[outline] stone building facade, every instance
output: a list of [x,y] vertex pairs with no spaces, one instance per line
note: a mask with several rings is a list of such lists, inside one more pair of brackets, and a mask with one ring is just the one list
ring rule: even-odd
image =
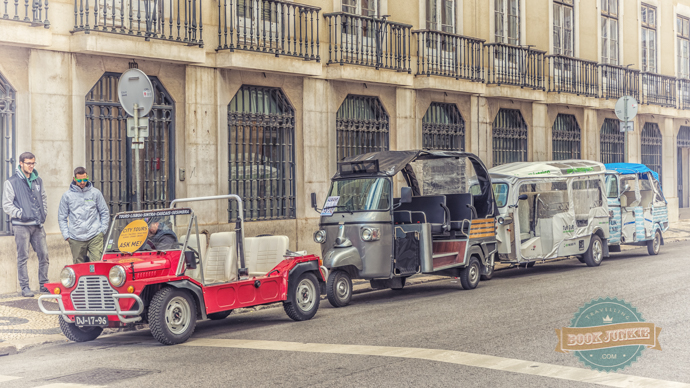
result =
[[[488,166],[519,160],[533,161],[572,158],[646,163],[660,173],[672,220],[678,219],[679,208],[690,207],[690,0],[300,0],[186,0],[41,0],[0,4],[0,129],[2,133],[2,180],[15,168],[19,152],[34,151],[49,196],[47,229],[51,260],[50,279],[56,279],[62,266],[71,261],[67,244],[59,237],[56,208],[76,166],[86,166],[95,185],[103,191],[113,212],[133,208],[133,158],[124,130],[126,116],[116,98],[117,77],[134,65],[152,77],[157,99],[150,115],[151,135],[142,154],[144,204],[148,207],[166,206],[173,198],[235,193],[245,197],[247,236],[269,233],[288,234],[292,248],[319,252],[312,238],[319,216],[310,207],[310,192],[323,201],[339,158],[371,150],[428,148],[461,149],[478,154]],[[0,239],[0,293],[17,290],[14,240],[5,221]],[[633,95],[641,104],[626,142],[612,108],[621,95]],[[199,209],[209,229],[229,229],[237,211],[216,203]],[[31,260],[30,271],[35,274],[36,260]]]

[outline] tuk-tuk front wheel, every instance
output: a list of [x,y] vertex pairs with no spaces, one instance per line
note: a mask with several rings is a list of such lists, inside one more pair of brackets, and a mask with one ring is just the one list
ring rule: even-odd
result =
[[463,289],[468,290],[475,289],[479,283],[480,279],[480,262],[476,257],[472,257],[469,262],[468,266],[461,270],[460,277],[460,281]]
[[284,310],[289,317],[296,321],[303,321],[311,319],[317,312],[320,302],[320,289],[318,281],[315,275],[310,272],[304,272],[297,280],[295,285],[290,284],[289,287],[294,287],[289,295],[288,300],[283,303]]
[[165,287],[158,291],[152,298],[149,308],[149,324],[153,337],[161,343],[165,345],[173,345],[185,342],[193,334],[196,324],[196,305],[194,300],[188,292],[172,287]]
[[658,255],[659,251],[660,251],[661,239],[661,234],[658,228],[655,232],[654,237],[653,239],[647,242],[648,254],[651,255]]
[[79,327],[74,323],[69,323],[64,320],[62,316],[59,316],[59,325],[64,335],[70,340],[76,342],[86,342],[91,341],[97,338],[102,332],[104,328],[98,327]]
[[352,281],[349,274],[345,271],[341,270],[335,270],[329,274],[327,282],[327,296],[329,303],[335,308],[347,306],[350,302],[352,297]]
[[603,258],[603,245],[601,240],[598,235],[592,235],[590,246],[583,256],[585,264],[590,267],[599,266]]

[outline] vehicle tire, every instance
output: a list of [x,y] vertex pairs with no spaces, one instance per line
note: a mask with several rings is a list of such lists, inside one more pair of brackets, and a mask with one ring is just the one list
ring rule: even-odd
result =
[[392,290],[402,290],[404,287],[406,283],[406,277],[402,277],[401,280],[401,285],[398,287],[391,287]]
[[469,262],[468,266],[461,270],[460,276],[460,280],[462,287],[466,290],[470,290],[476,288],[479,282],[480,278],[480,262],[476,257],[472,257]]
[[655,232],[654,237],[653,239],[647,242],[647,247],[649,256],[650,255],[658,255],[659,251],[660,251],[661,241],[661,234],[658,228]]
[[583,256],[585,264],[590,267],[599,266],[603,258],[603,247],[601,239],[598,235],[593,235],[591,239],[590,246]]
[[487,274],[482,274],[480,277],[480,279],[486,281],[486,280],[490,280],[493,276],[494,272],[494,266],[488,266],[487,268],[489,269]]
[[294,287],[293,291],[286,302],[283,302],[284,310],[289,317],[296,321],[302,321],[311,319],[317,312],[320,302],[320,289],[318,281],[315,275],[310,272],[304,272],[297,280],[295,285],[288,285]]
[[191,336],[195,329],[197,316],[196,313],[196,305],[193,297],[186,291],[170,287],[165,287],[157,292],[153,297],[149,306],[149,324],[153,337],[161,343],[165,345],[171,345],[183,343]]
[[531,268],[535,265],[536,261],[532,261],[524,263],[520,263],[517,265],[521,268]]
[[352,297],[352,281],[348,273],[342,270],[335,270],[329,274],[329,275],[326,287],[327,291],[327,296],[329,303],[335,308],[347,306],[350,302]]
[[92,327],[82,328],[78,327],[75,323],[69,323],[61,316],[59,316],[59,325],[64,335],[70,340],[76,342],[86,342],[91,341],[97,338],[102,332],[104,328],[98,327]]
[[224,311],[208,314],[207,315],[208,319],[213,320],[221,320],[227,318],[233,310],[227,310],[229,311]]

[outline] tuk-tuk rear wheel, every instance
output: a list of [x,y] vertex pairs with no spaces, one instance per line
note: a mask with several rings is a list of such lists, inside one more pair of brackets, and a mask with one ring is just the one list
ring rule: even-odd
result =
[[470,290],[476,288],[479,283],[480,277],[480,262],[476,257],[472,257],[469,262],[468,266],[461,270],[460,276],[460,280],[462,287],[466,290]]
[[659,230],[656,230],[653,239],[647,242],[648,254],[651,255],[658,255],[659,251],[660,251],[661,239],[661,234]]
[[352,281],[349,274],[345,271],[341,270],[335,270],[329,274],[327,285],[327,296],[329,303],[335,308],[347,306],[350,302],[352,297]]
[[591,239],[590,246],[583,256],[585,264],[590,267],[599,266],[603,258],[603,247],[601,239],[598,235],[593,235]]

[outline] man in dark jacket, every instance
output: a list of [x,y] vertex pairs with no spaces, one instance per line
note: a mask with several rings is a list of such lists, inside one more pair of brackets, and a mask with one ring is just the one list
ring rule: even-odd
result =
[[173,231],[166,226],[162,219],[158,217],[155,217],[148,221],[148,239],[146,243],[151,249],[162,250],[175,249],[179,247],[177,236]]
[[18,279],[22,291],[22,295],[26,297],[34,297],[29,285],[29,278],[26,264],[29,256],[29,246],[33,247],[38,257],[39,265],[38,273],[40,286],[40,292],[49,292],[44,284],[48,282],[48,272],[49,262],[45,231],[43,227],[47,213],[47,198],[42,180],[35,169],[35,156],[30,152],[24,152],[19,156],[20,161],[14,175],[4,182],[2,202],[3,209],[10,217],[14,232],[17,247]]

